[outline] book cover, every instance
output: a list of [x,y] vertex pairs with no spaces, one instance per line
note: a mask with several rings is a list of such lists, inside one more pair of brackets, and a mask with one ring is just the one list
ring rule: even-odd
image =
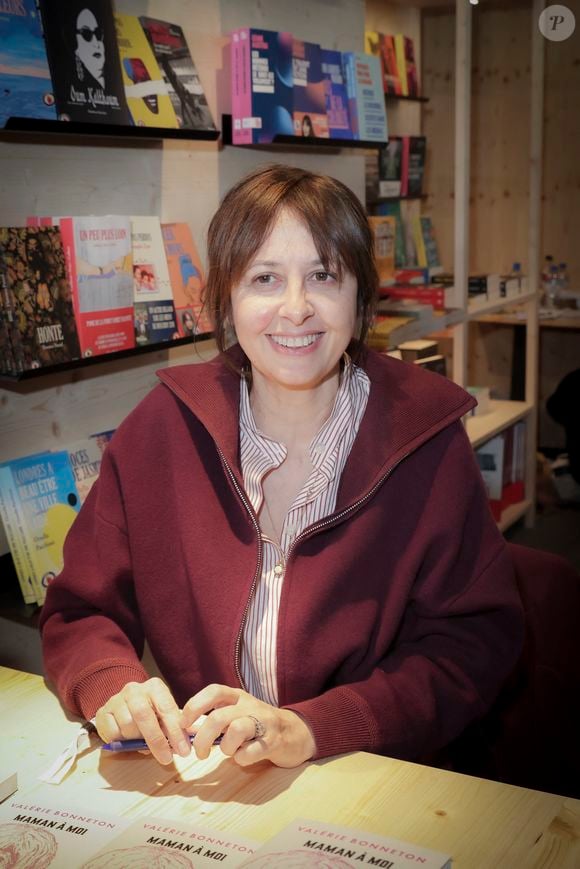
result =
[[104,869],[108,867],[164,867],[178,869],[190,869],[220,865],[238,867],[255,852],[259,843],[221,831],[217,831],[191,824],[164,819],[146,817],[135,820],[102,848],[93,858],[83,864],[83,869]]
[[391,136],[388,143],[379,149],[379,196],[387,198],[390,197],[397,197],[401,195],[403,156],[403,137]]
[[168,266],[159,218],[155,216],[131,216],[131,225],[133,273],[133,292],[135,340],[137,346],[173,340],[177,335],[177,328],[174,303]]
[[402,95],[402,85],[398,67],[394,35],[381,34],[381,52],[383,76],[383,85],[385,94]]
[[374,234],[374,249],[376,265],[381,283],[391,280],[393,278],[395,266],[395,235],[396,231],[395,222],[395,218],[391,216],[371,216],[368,219]]
[[420,216],[419,218],[427,266],[430,269],[440,269],[441,265],[439,253],[431,217],[427,216]]
[[429,339],[417,339],[401,343],[398,348],[401,352],[401,356],[403,360],[413,362],[418,359],[425,358],[438,354],[438,345],[436,341]]
[[426,146],[426,137],[422,136],[412,136],[408,137],[403,137],[403,165],[402,194],[410,196],[420,196],[422,192],[423,179],[425,166]]
[[37,9],[36,0],[18,0],[18,2],[8,2],[0,3],[0,128],[4,126],[7,119],[13,116],[53,120],[57,118],[40,16]]
[[303,819],[296,819],[256,851],[255,855],[246,861],[242,866],[257,869],[276,866],[309,867],[335,865],[341,869],[354,869],[363,865],[383,866],[389,869],[402,869],[411,865],[420,865],[426,869],[451,869],[451,857],[418,845],[352,828]]
[[80,502],[69,457],[66,451],[44,452],[3,463],[10,468],[23,517],[25,542],[30,552],[34,571],[32,582],[38,604],[43,604],[48,585],[62,569],[64,540],[80,508]]
[[377,205],[376,210],[377,214],[384,215],[392,215],[395,219],[395,268],[405,268],[406,262],[404,231],[404,227],[401,209],[401,203],[398,201],[382,202]]
[[46,798],[27,799],[23,797],[13,797],[0,805],[0,838],[3,854],[9,854],[14,867],[49,867],[53,869],[69,869],[81,866],[108,841],[116,836],[130,824],[129,819],[105,815],[91,809],[61,805]]
[[409,89],[407,77],[407,65],[405,51],[405,37],[401,34],[396,34],[394,38],[396,61],[398,73],[401,84],[401,95],[405,96],[409,96]]
[[326,107],[325,81],[322,70],[322,60],[321,49],[318,44],[307,42],[293,38],[292,66],[293,78],[293,118],[294,134],[298,136],[329,138],[329,128]]
[[233,32],[231,36],[232,78],[232,139],[234,144],[247,144],[270,143],[277,134],[294,135],[293,114],[293,84],[292,61],[293,39],[292,33],[245,28]]
[[111,0],[74,0],[64,3],[59,0],[39,0],[41,9],[57,113],[61,120],[83,122],[130,125],[131,120],[124,94]]
[[382,83],[381,61],[378,57],[356,52],[345,52],[343,56],[346,75],[349,104],[349,114],[354,138],[362,140],[388,142],[387,121]]
[[179,25],[143,16],[139,19],[152,49],[166,85],[179,127],[200,130],[216,130],[197,70],[192,58],[182,29]]
[[36,570],[33,562],[23,514],[14,479],[9,465],[0,465],[0,515],[14,565],[23,599],[25,603],[36,603],[37,596],[34,582],[36,574]]
[[414,237],[415,248],[417,253],[417,265],[421,268],[426,268],[428,265],[421,224],[420,217],[417,215],[411,217],[410,220]]
[[124,216],[104,216],[100,217],[62,217],[60,223],[68,275],[73,295],[73,300],[82,356],[98,355],[135,347],[133,324],[133,287],[131,233],[130,217]]
[[103,435],[111,433],[104,433],[97,435],[92,435],[67,447],[70,462],[81,506],[85,501],[91,489],[99,474],[103,453],[109,440]]
[[412,38],[407,36],[403,36],[404,53],[408,95],[411,96],[420,96],[420,91],[419,82],[416,59],[415,58],[414,44]]
[[204,309],[202,296],[203,276],[201,261],[189,225],[185,223],[168,223],[161,226],[176,313],[178,332],[181,337],[191,337],[195,335],[211,333],[213,328],[208,312]]
[[321,49],[322,71],[324,79],[327,117],[330,138],[352,139],[353,135],[349,118],[347,89],[343,69],[341,52],[327,49]]
[[127,102],[134,124],[138,126],[169,128],[178,128],[178,122],[167,87],[160,70],[151,47],[139,20],[136,16],[115,13],[114,17],[119,55],[121,60],[122,78]]
[[445,307],[445,292],[443,288],[439,287],[424,287],[413,285],[391,285],[386,288],[386,293],[391,299],[410,300],[431,306],[437,310],[443,310]]
[[0,232],[0,258],[3,263],[0,278],[5,290],[12,352],[16,371],[23,371],[48,365],[63,363],[80,357],[79,340],[75,321],[70,283],[67,276],[64,253],[60,230],[55,227],[1,227]]

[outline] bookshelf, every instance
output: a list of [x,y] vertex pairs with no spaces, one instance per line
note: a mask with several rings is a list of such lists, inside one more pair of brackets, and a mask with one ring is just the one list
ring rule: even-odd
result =
[[153,127],[125,126],[106,124],[96,124],[15,117],[11,117],[6,120],[4,127],[0,129],[0,135],[5,136],[20,134],[27,134],[41,138],[48,136],[65,137],[105,137],[110,139],[125,140],[134,143],[140,141],[151,141],[167,139],[175,139],[185,141],[217,141],[220,135],[220,130],[196,130]]
[[246,149],[271,150],[287,150],[291,148],[316,150],[322,152],[334,151],[348,148],[369,150],[378,149],[387,143],[368,140],[307,137],[277,134],[271,142],[260,144],[255,143],[244,145],[233,144],[232,137],[232,116],[226,113],[222,118],[222,140],[224,145]]

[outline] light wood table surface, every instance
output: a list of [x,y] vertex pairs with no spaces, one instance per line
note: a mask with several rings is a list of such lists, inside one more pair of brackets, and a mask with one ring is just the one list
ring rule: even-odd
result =
[[100,751],[96,740],[60,785],[38,783],[36,776],[50,764],[78,730],[78,721],[67,717],[41,677],[0,667],[0,772],[18,772],[18,800],[30,802],[44,798],[71,808],[91,807],[104,813],[138,817],[146,815],[199,824],[264,842],[297,817],[334,823],[394,837],[453,855],[453,869],[578,869],[580,865],[580,801],[510,786],[360,752],[308,764],[293,770],[282,770],[265,763],[243,770],[216,747],[206,761],[176,758],[174,766],[162,767],[150,757],[138,754],[111,755]]

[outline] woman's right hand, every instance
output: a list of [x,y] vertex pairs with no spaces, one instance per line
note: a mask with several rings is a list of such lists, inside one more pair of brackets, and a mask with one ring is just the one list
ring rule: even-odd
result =
[[158,762],[166,765],[172,762],[174,752],[183,757],[190,755],[191,749],[188,734],[180,727],[181,712],[168,688],[161,679],[154,677],[143,683],[131,682],[125,685],[121,691],[111,697],[96,713],[95,722],[98,733],[104,742],[141,738],[146,741],[149,749]]

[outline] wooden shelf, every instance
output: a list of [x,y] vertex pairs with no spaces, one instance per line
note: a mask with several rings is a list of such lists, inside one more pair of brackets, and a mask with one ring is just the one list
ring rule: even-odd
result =
[[491,300],[485,299],[481,302],[472,298],[468,304],[468,308],[467,315],[470,320],[475,319],[484,314],[489,314],[503,310],[507,306],[516,305],[535,300],[536,293],[528,292],[526,294],[514,295]]
[[348,148],[372,150],[385,146],[388,142],[365,140],[310,137],[276,134],[271,142],[246,144],[242,145],[234,144],[232,138],[232,115],[222,115],[222,140],[224,145],[249,149],[273,150],[284,150],[290,148],[296,148],[300,150],[335,151]]
[[508,528],[525,515],[532,505],[531,499],[527,499],[512,505],[511,505],[504,510],[500,520],[497,524],[499,529],[503,534]]
[[198,342],[212,337],[214,333],[205,333],[190,337],[183,337],[172,341],[162,342],[115,352],[76,359],[60,364],[45,366],[28,370],[17,374],[0,374],[0,383],[8,384],[40,378],[47,375],[100,364],[111,361],[131,357],[140,356]]
[[120,140],[137,141],[142,140],[147,141],[169,139],[177,139],[191,141],[216,141],[220,135],[220,130],[203,130],[163,128],[75,122],[70,122],[29,118],[9,117],[1,130],[0,134],[25,134],[41,136],[76,137],[103,137]]
[[382,197],[377,197],[371,200],[367,200],[367,206],[377,205],[384,202],[388,202],[404,200],[424,200],[428,198],[428,194],[417,194],[413,195],[405,195]]
[[468,417],[465,421],[465,425],[468,436],[473,447],[475,449],[502,431],[533,412],[534,407],[533,403],[522,401],[491,400],[491,412]]

